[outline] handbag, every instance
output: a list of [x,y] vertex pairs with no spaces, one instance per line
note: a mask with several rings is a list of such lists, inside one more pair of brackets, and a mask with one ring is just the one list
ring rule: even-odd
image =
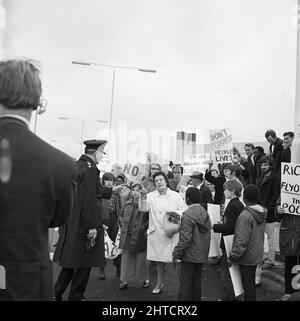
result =
[[179,230],[180,218],[178,222],[179,223],[173,223],[171,217],[166,213],[164,217],[163,230],[167,237],[171,238],[173,235],[179,232]]

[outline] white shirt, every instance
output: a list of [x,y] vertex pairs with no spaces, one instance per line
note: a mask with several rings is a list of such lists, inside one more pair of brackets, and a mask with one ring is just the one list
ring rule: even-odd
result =
[[205,183],[203,182],[196,187],[196,188],[200,190],[201,186]]
[[0,115],[0,118],[14,118],[20,120],[26,124],[28,128],[30,127],[30,123],[28,119],[22,116],[15,114],[7,114],[3,115]]

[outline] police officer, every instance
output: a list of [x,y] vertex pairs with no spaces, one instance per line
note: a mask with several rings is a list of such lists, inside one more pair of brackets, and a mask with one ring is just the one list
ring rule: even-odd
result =
[[105,265],[104,246],[104,234],[102,222],[102,204],[101,199],[110,199],[113,190],[118,190],[122,188],[122,185],[115,187],[103,187],[99,177],[100,173],[96,165],[99,163],[105,153],[104,148],[107,143],[105,140],[88,140],[84,142],[85,146],[85,154],[81,156],[77,163],[77,172],[76,179],[78,186],[78,202],[67,224],[61,229],[59,239],[54,256],[53,260],[61,265],[62,269],[55,286],[55,300],[59,301],[62,300],[62,296],[71,281],[71,286],[68,301],[81,301],[86,300],[84,296],[90,273],[92,267],[102,267]]

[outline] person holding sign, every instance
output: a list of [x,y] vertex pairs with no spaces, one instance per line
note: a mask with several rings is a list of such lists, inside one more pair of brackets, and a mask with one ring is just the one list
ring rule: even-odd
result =
[[201,301],[201,276],[203,263],[207,262],[209,253],[211,233],[211,223],[210,218],[207,212],[200,204],[201,194],[198,188],[189,187],[186,192],[186,202],[189,207],[182,215],[181,226],[180,230],[179,241],[173,252],[173,262],[176,266],[180,261],[180,282],[178,298],[179,301]]
[[149,287],[149,274],[148,265],[146,260],[147,252],[146,254],[147,246],[147,232],[149,221],[149,213],[139,211],[138,202],[143,186],[138,183],[133,183],[131,191],[131,198],[127,201],[121,214],[121,235],[119,247],[122,251],[121,271],[120,280],[121,280],[120,289],[124,289],[128,287],[128,282],[134,280],[138,282],[143,282],[142,287],[145,288]]
[[[102,199],[103,213],[103,225],[106,230],[108,235],[111,240],[115,241],[119,228],[119,222],[121,210],[121,199],[120,195],[118,190],[118,192],[113,192],[110,199]],[[105,172],[102,177],[102,183],[104,187],[112,188],[114,184],[115,180],[114,174],[110,172]],[[115,259],[113,261],[113,265],[116,266],[116,277],[120,277],[121,255],[120,255]],[[99,268],[99,279],[105,279],[105,271],[104,266]]]
[[214,224],[212,228],[215,233],[222,233],[220,247],[222,251],[221,266],[221,275],[223,286],[221,301],[230,301],[234,300],[234,292],[228,265],[226,251],[223,237],[229,235],[233,235],[234,233],[237,219],[244,207],[238,198],[241,196],[241,192],[243,188],[241,184],[236,180],[230,180],[224,183],[224,192],[226,199],[230,200],[225,210],[223,217],[223,223],[218,224]]
[[[156,188],[156,190],[147,194],[147,190],[143,188],[139,202],[139,207],[140,211],[145,212],[149,211],[149,227],[147,231],[148,236],[147,245],[147,260],[154,261],[156,262],[157,272],[157,280],[156,285],[152,293],[157,294],[161,293],[163,286],[165,264],[172,261],[172,253],[176,245],[177,245],[179,233],[178,232],[179,228],[178,224],[170,224],[170,220],[177,221],[176,215],[180,217],[185,209],[186,207],[179,193],[169,190],[167,177],[165,173],[158,171],[153,177]],[[166,226],[170,227],[170,225],[173,225],[173,232],[171,233],[167,232]]]
[[229,265],[233,263],[239,264],[242,285],[244,290],[244,297],[245,301],[256,301],[256,295],[255,272],[258,264],[262,263],[264,251],[264,238],[265,222],[267,215],[266,211],[262,206],[258,205],[259,193],[259,189],[256,185],[250,184],[245,187],[243,197],[246,206],[238,217],[237,219],[232,248],[228,260]]

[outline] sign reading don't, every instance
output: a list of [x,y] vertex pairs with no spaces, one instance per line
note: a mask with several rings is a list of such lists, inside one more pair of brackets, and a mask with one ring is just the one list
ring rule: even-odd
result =
[[233,157],[233,153],[232,136],[230,130],[231,129],[218,129],[214,130],[209,130],[209,134],[211,150],[211,156],[212,160],[218,164],[220,164],[232,162]]

